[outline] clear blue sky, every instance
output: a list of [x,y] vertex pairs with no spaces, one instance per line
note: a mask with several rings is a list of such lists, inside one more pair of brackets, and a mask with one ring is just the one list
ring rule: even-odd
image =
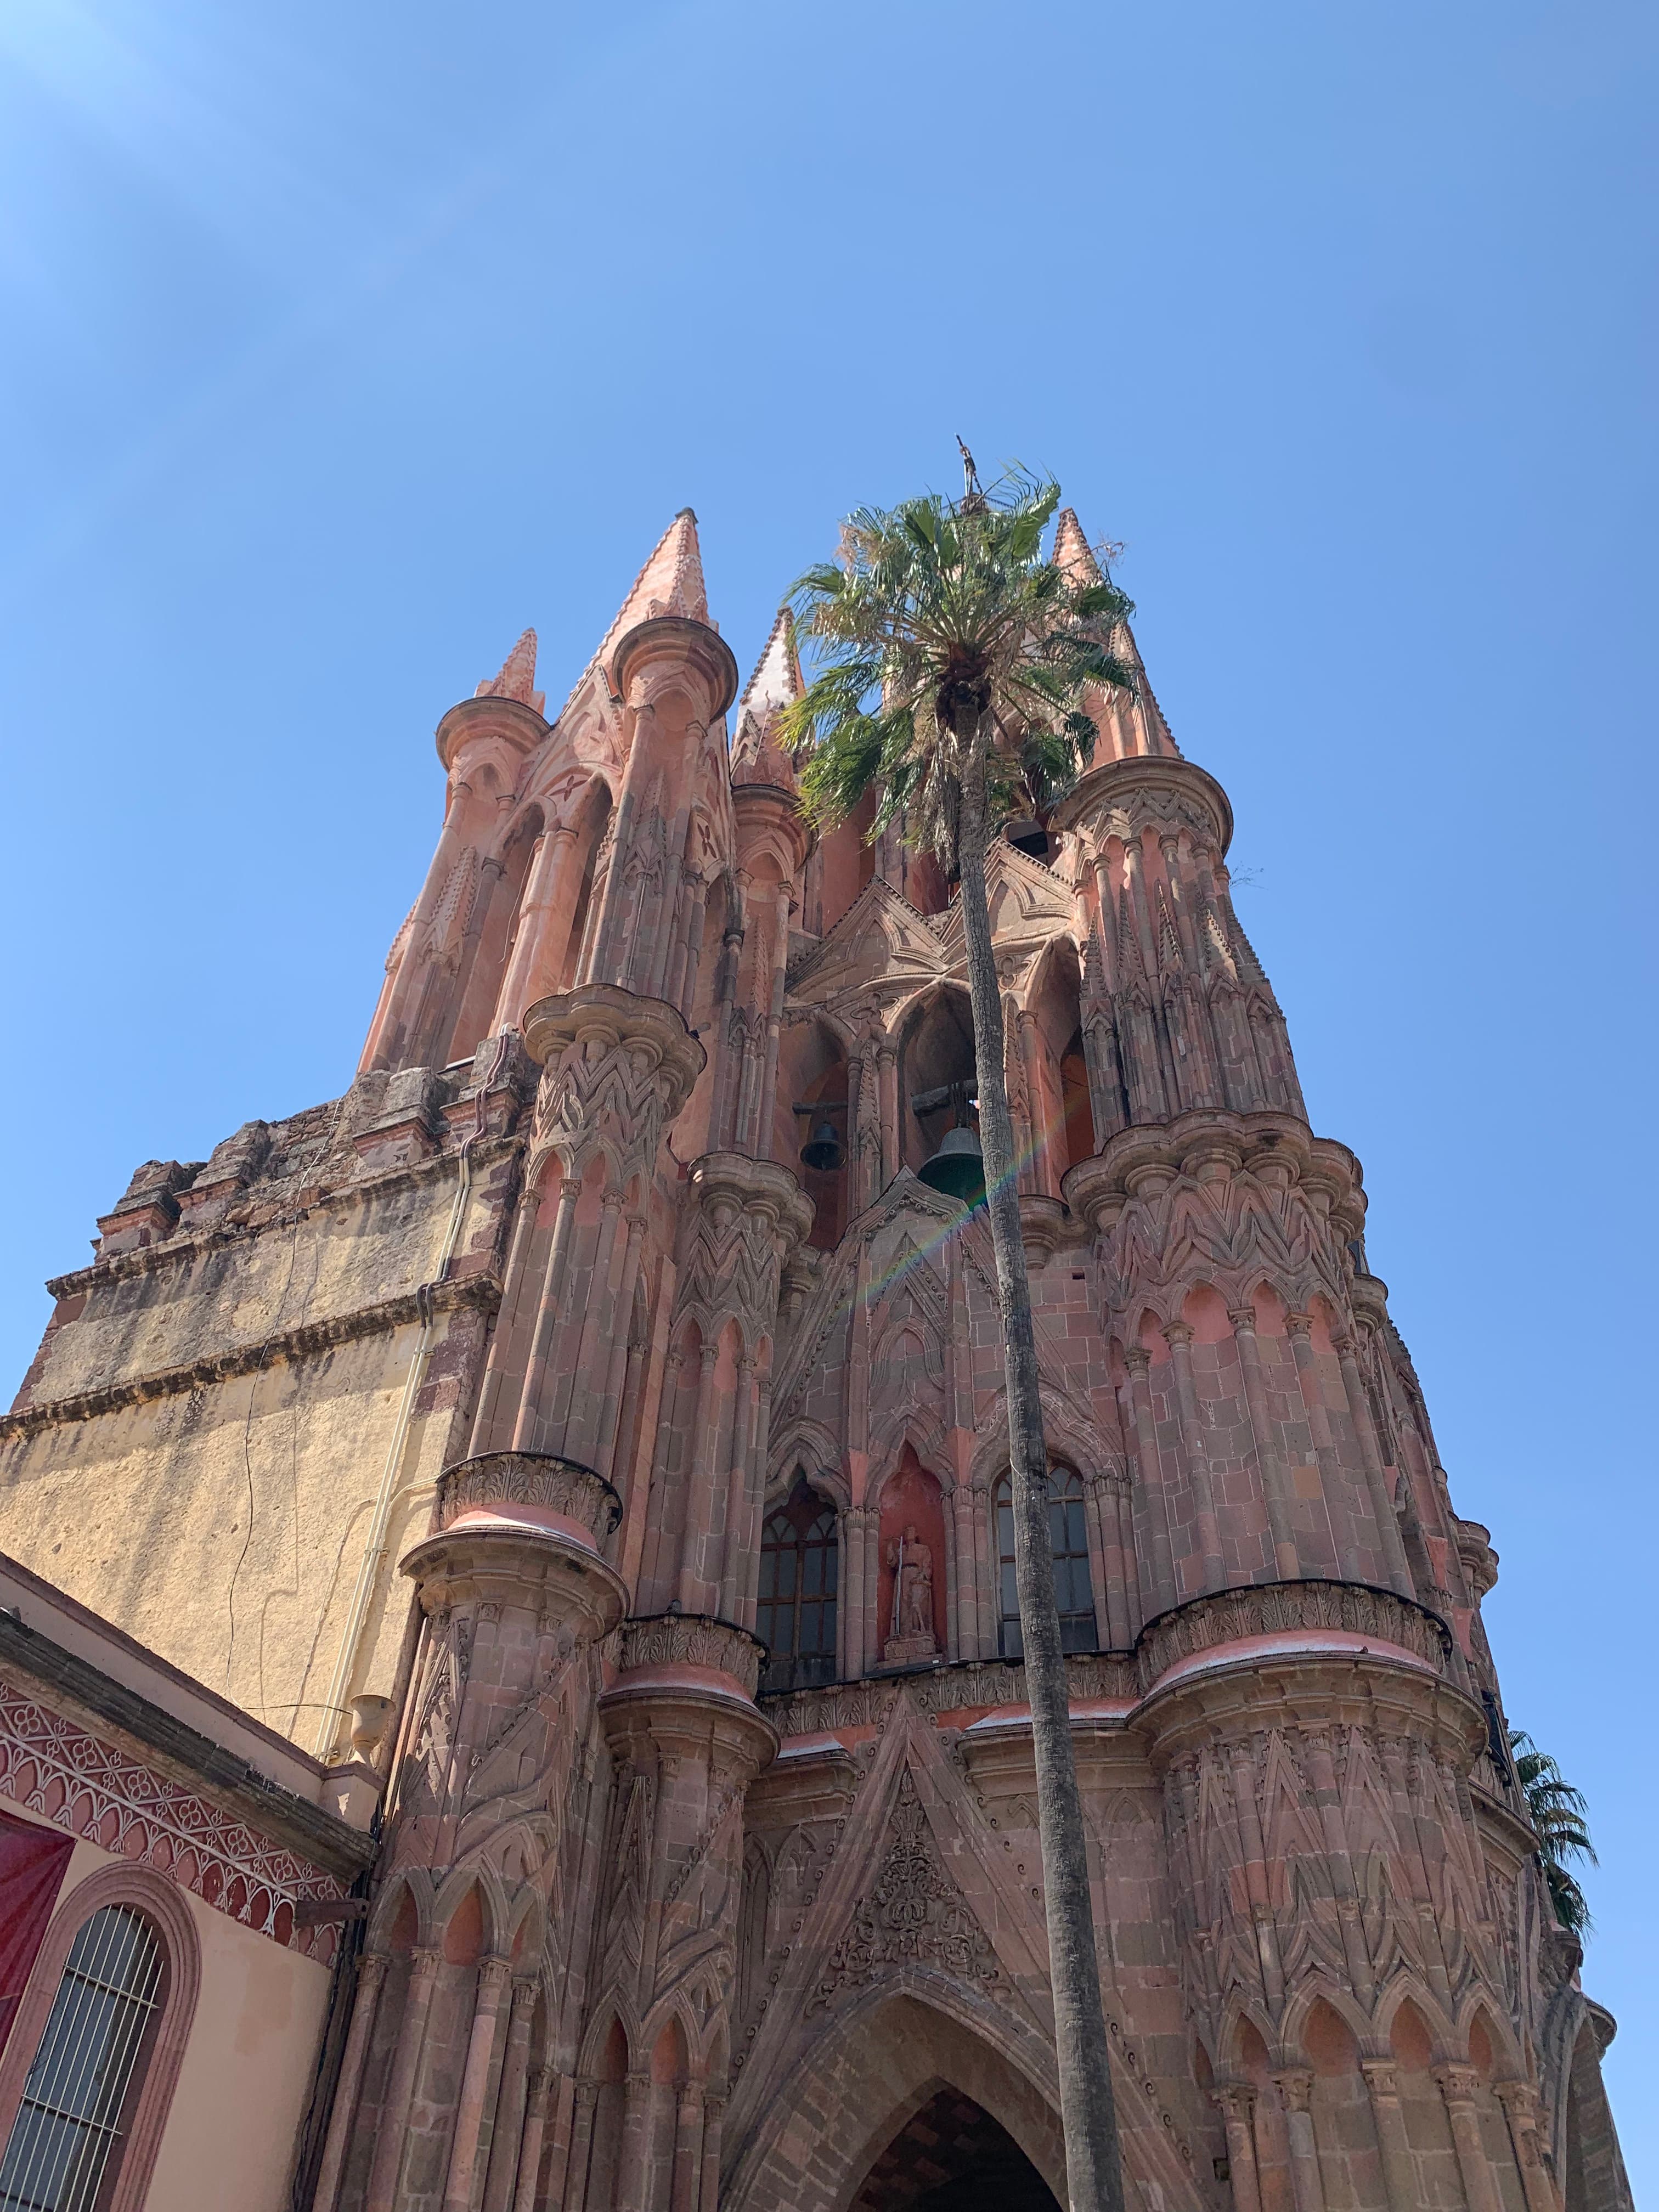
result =
[[1644,1686],[1655,1620],[1652,677],[1655,509],[1656,18],[1633,4],[984,4],[984,0],[673,6],[7,0],[0,9],[0,705],[7,741],[8,1199],[0,1364],[21,1376],[47,1313],[40,1279],[82,1261],[94,1224],[146,1156],[200,1157],[238,1124],[333,1097],[350,1078],[390,937],[418,886],[441,814],[432,726],[535,623],[550,698],[561,697],[673,510],[697,507],[714,612],[747,666],[781,592],[853,504],[954,482],[952,437],[1054,471],[1092,533],[1121,538],[1143,649],[1180,741],[1231,791],[1243,910],[1288,1011],[1313,1119],[1366,1163],[1372,1255],[1423,1376],[1460,1509],[1492,1526],[1504,1576],[1486,1609],[1510,1707],[1588,1790],[1602,1856],[1586,1983],[1622,2020],[1608,2068],[1638,2199],[1659,2184],[1653,1729]]

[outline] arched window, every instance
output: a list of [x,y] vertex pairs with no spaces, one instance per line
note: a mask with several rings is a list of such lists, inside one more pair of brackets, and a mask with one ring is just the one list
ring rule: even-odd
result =
[[838,1549],[834,1510],[808,1487],[804,1473],[799,1473],[787,1502],[769,1516],[763,1532],[757,1633],[770,1652],[763,1687],[770,1692],[829,1683],[836,1679]]
[[[1098,1646],[1090,1571],[1084,1489],[1079,1477],[1069,1468],[1055,1466],[1049,1474],[1049,1528],[1056,1598],[1060,1620],[1062,1649],[1068,1652],[1095,1650]],[[1005,1474],[994,1492],[999,1561],[1000,1647],[1002,1657],[1014,1659],[1023,1656],[1016,1580],[1011,1478]]]
[[153,2027],[166,1996],[167,1955],[153,1923],[131,1905],[113,1904],[94,1911],[78,1930],[66,1961],[0,2166],[0,2206],[10,2212],[91,2212],[116,2176],[154,2037]]

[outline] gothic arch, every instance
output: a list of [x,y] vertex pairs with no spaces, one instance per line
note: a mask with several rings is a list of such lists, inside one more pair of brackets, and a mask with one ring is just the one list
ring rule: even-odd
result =
[[[1097,1421],[1045,1379],[1039,1384],[1045,1437],[1051,1459],[1071,1464],[1087,1484],[1127,1472],[1127,1460],[1121,1445],[1114,1447],[1103,1435]],[[1000,1387],[985,1419],[983,1432],[970,1461],[969,1480],[975,1488],[988,1486],[1009,1468],[1009,1455],[1006,1387]]]
[[866,1483],[865,1504],[878,1509],[884,1491],[899,1468],[908,1445],[924,1469],[938,1483],[941,1496],[947,1495],[957,1486],[941,1425],[932,1413],[912,1408],[905,1413]]
[[1395,2020],[1403,2005],[1411,2003],[1431,2036],[1436,2063],[1454,2060],[1466,2046],[1453,2023],[1421,1976],[1407,1969],[1397,1972],[1376,2005],[1372,2040],[1380,2057],[1388,2055]]
[[376,1899],[366,1930],[366,1949],[375,1951],[389,1950],[398,1917],[407,1902],[414,1915],[415,1927],[412,1948],[428,1948],[434,1941],[434,1892],[432,1879],[425,1869],[412,1865],[403,1869],[386,1884]]
[[1340,2019],[1362,2051],[1370,2050],[1375,2039],[1374,2022],[1349,1992],[1323,1976],[1315,1975],[1304,1980],[1288,2001],[1279,2028],[1278,2041],[1287,2063],[1300,2067],[1312,2063],[1304,2039],[1309,2017],[1322,2001]]
[[[1021,2020],[968,1998],[957,1985],[926,1972],[909,1968],[846,2006],[775,2091],[745,2139],[721,2195],[722,2212],[769,2212],[785,2204],[793,2212],[839,2212],[887,2142],[940,2088],[954,2088],[977,2102],[1009,2133],[1064,2203],[1064,2154],[1054,2083],[1052,2053]],[[805,2107],[834,2116],[805,2145],[789,2139],[790,2116]]]
[[781,1439],[769,1451],[765,1497],[769,1504],[791,1492],[798,1469],[804,1474],[809,1485],[840,1510],[850,1505],[851,1496],[844,1472],[841,1446],[825,1425],[806,1416],[797,1416],[779,1432]]

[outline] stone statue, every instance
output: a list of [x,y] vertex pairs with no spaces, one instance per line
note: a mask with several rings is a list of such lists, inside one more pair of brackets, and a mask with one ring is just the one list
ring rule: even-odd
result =
[[938,1648],[933,1629],[932,1549],[920,1539],[913,1524],[906,1526],[902,1538],[889,1541],[885,1561],[895,1576],[891,1632],[883,1654],[886,1661],[901,1662],[934,1656]]

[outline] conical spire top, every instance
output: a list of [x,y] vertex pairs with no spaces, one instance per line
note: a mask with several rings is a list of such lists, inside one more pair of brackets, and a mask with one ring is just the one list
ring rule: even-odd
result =
[[1054,565],[1060,568],[1074,584],[1097,581],[1101,574],[1100,565],[1084,532],[1074,510],[1068,507],[1060,512],[1052,556]]
[[544,712],[545,694],[535,689],[538,649],[537,632],[529,627],[521,635],[495,678],[478,684],[474,696],[497,696],[512,699],[528,705],[538,714]]
[[688,506],[678,512],[646,562],[603,641],[597,657],[608,669],[615,646],[629,630],[657,616],[678,616],[708,624],[709,620],[695,511]]
[[572,699],[595,667],[602,667],[608,679],[612,676],[614,649],[629,631],[656,616],[680,616],[718,629],[709,619],[695,510],[689,506],[679,510],[650,554],[571,695]]
[[[1104,719],[1097,714],[1107,747],[1099,758],[1138,755],[1178,756],[1180,752],[1151,686],[1130,624],[1126,621],[1115,625],[1111,641],[1112,651],[1136,672],[1139,690],[1132,701],[1121,693],[1112,694]],[[1104,573],[1073,509],[1068,507],[1060,512],[1051,559],[1076,586],[1101,580]]]
[[738,702],[737,730],[731,750],[732,783],[768,783],[793,792],[796,786],[792,760],[776,738],[779,713],[803,695],[805,685],[795,642],[793,620],[787,607],[780,610],[760,659]]

